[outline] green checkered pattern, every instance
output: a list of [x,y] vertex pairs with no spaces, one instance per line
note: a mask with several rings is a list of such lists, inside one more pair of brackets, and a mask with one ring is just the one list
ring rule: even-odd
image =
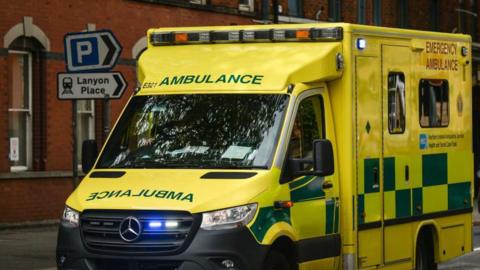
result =
[[[409,160],[409,157],[403,157],[396,161],[396,157],[385,157],[383,160],[383,179],[385,218],[387,220],[406,218],[436,212],[463,209],[471,207],[471,198],[470,194],[471,184],[470,179],[466,178],[467,173],[450,172],[451,177],[448,170],[454,168],[448,166],[450,161],[454,164],[462,164],[463,155],[454,154],[449,162],[449,154],[445,153],[439,154],[426,154],[416,158],[422,163],[417,167],[413,166],[409,167],[409,180],[406,182],[406,164],[405,160]],[[374,168],[379,168],[379,158],[375,159],[365,159],[363,163],[364,169],[364,181],[358,183],[364,185],[364,193],[358,195],[358,223],[361,224],[370,222],[364,218],[371,213],[366,212],[366,197],[374,195],[379,195],[380,188],[372,188],[374,179],[373,174]],[[465,170],[465,168],[455,168],[458,170]]]

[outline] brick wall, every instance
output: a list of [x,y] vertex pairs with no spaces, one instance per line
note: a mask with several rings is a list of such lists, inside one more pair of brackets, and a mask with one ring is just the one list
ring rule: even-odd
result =
[[[33,17],[33,24],[39,27],[49,39],[51,50],[43,54],[33,66],[34,84],[32,89],[34,93],[33,108],[33,150],[35,170],[58,171],[70,171],[72,166],[72,130],[71,126],[72,112],[71,102],[57,100],[57,84],[56,73],[65,71],[65,64],[63,58],[63,38],[66,33],[83,31],[88,23],[96,24],[96,29],[111,29],[123,47],[121,64],[117,65],[114,69],[123,73],[129,85],[123,97],[119,100],[111,100],[111,127],[116,120],[136,85],[135,67],[132,59],[132,46],[145,35],[148,28],[157,27],[244,24],[252,24],[252,17],[194,9],[137,1],[108,0],[96,1],[29,0],[13,2],[6,0],[0,0],[2,11],[0,18],[0,88],[0,124],[0,171],[3,175],[0,179],[0,223],[9,222],[16,222],[59,218],[66,199],[72,190],[71,180],[67,178],[47,178],[5,179],[5,173],[9,173],[10,165],[8,158],[9,147],[8,128],[8,96],[6,51],[3,47],[3,38],[7,31],[17,24],[23,22],[23,16]],[[95,133],[100,142],[103,140],[103,107],[101,101],[96,101]],[[212,0],[212,4],[234,8],[238,8],[238,1]]]
[[19,222],[52,219],[60,219],[66,199],[73,190],[73,183],[68,179],[53,179],[43,178],[41,179],[28,179],[0,180],[0,208],[1,212],[0,219],[0,223]]
[[[51,52],[63,53],[63,36],[68,32],[77,32],[85,29],[87,23],[95,23],[97,29],[111,29],[119,40],[123,47],[122,58],[131,59],[131,49],[138,39],[145,35],[147,29],[153,27],[209,25],[248,24],[252,23],[250,18],[232,15],[136,1],[120,1],[116,0],[94,1],[62,1],[30,0],[14,3],[4,0],[0,0],[0,4],[4,9],[6,16],[0,16],[0,37],[4,35],[12,26],[22,22],[24,16],[31,16],[34,24],[41,28],[50,40]],[[63,60],[47,59],[44,65],[46,70],[45,97],[45,108],[39,108],[41,104],[37,97],[34,101],[34,153],[41,153],[42,149],[39,144],[43,141],[46,145],[44,153],[36,161],[35,169],[56,170],[70,170],[71,164],[71,102],[57,100],[56,73],[66,69]],[[111,101],[111,121],[113,125],[136,84],[134,66],[118,65],[115,69],[121,71],[127,80],[129,87],[121,100]],[[0,126],[0,153],[8,153],[8,136],[4,126]],[[230,7],[238,7],[238,1],[218,0],[213,0],[211,4]],[[10,169],[7,155],[0,155],[0,172],[6,172]],[[7,94],[7,87],[0,84],[0,103],[9,101],[2,96]],[[6,77],[6,66],[4,62],[0,62],[0,76]],[[44,110],[46,122],[43,128],[39,114]],[[97,123],[96,135],[102,133],[102,123]],[[38,78],[42,74],[36,65],[33,74]],[[9,106],[0,106],[3,117],[8,118],[5,109]],[[41,88],[37,79],[33,89],[38,92]],[[96,111],[97,120],[101,120],[102,111]],[[40,135],[42,129],[46,129],[44,139]],[[0,83],[6,83],[2,79]]]
[[396,0],[385,0],[383,1],[382,2],[382,22],[383,26],[392,27],[398,27],[399,13],[400,15],[398,1]]
[[315,19],[316,19],[316,13],[320,10],[322,10],[320,15],[319,18],[320,21],[327,21],[329,17],[331,17],[334,15],[329,14],[328,9],[328,0],[320,0],[316,1],[304,1],[303,8],[304,16],[308,18]]
[[[414,6],[412,3],[408,7],[408,11],[409,27],[413,29],[424,30],[432,30],[432,26],[431,21],[432,21],[431,8],[431,1],[416,1]],[[453,16],[452,11],[454,10],[453,6],[449,6],[451,7],[449,16]],[[455,4],[455,1],[439,1],[444,3],[449,2]],[[440,21],[447,21],[451,22],[451,20],[440,19]]]
[[239,2],[238,0],[211,0],[211,5],[216,6],[227,7],[234,8],[238,8]]
[[343,0],[342,3],[342,10],[341,15],[342,21],[357,23],[358,21],[357,13],[358,5],[357,0]]

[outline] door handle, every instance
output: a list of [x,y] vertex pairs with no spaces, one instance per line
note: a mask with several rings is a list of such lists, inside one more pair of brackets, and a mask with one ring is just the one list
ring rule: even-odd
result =
[[378,188],[379,186],[378,172],[378,168],[376,167],[374,167],[373,170],[373,184],[372,188]]
[[409,181],[409,167],[407,164],[405,167],[405,181],[409,182],[407,181]]
[[322,189],[329,189],[333,187],[333,183],[330,181],[324,181],[322,185]]

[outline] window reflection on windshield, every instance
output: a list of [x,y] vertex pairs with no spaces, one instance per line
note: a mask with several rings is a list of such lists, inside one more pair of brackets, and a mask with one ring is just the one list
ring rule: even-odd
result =
[[98,163],[98,168],[268,168],[275,148],[288,99],[287,95],[213,94],[209,95],[179,95],[137,96],[132,99],[125,112],[114,131]]

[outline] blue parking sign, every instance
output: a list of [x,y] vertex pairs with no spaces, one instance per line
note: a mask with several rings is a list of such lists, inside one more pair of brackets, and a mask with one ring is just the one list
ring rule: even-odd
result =
[[74,39],[70,40],[71,44],[72,52],[72,62],[74,66],[97,65],[99,64],[98,44],[97,39],[92,37],[93,38]]
[[67,66],[67,70],[71,72],[100,71],[104,72],[112,69],[116,63],[121,53],[122,48],[112,32],[108,30],[102,30],[98,31],[88,32],[70,33],[66,34],[64,39],[65,51],[65,58]]

